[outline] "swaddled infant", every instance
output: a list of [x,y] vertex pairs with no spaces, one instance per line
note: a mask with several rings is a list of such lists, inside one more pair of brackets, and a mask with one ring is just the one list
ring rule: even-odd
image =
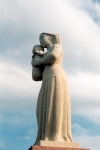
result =
[[[32,52],[33,54],[32,58],[34,62],[36,59],[42,59],[44,53],[44,49],[40,46],[42,45],[35,45],[33,48]],[[40,67],[40,68],[36,66],[35,65],[32,69],[32,77],[34,81],[38,81],[42,80],[42,77],[43,67]]]

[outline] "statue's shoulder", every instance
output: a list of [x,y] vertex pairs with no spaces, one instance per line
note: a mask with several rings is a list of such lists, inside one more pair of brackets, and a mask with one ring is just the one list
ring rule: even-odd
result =
[[59,49],[63,50],[62,49],[62,46],[59,44],[54,44],[53,47]]

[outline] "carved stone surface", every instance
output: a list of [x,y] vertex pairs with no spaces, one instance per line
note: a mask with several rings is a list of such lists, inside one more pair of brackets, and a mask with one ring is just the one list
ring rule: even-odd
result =
[[62,62],[63,55],[63,51],[61,46],[60,43],[60,39],[59,35],[47,33],[42,33],[40,36],[40,41],[41,45],[43,48],[47,48],[47,52],[44,53],[42,59],[33,59],[32,62],[32,66],[34,67],[38,67],[40,68],[44,66],[44,69],[42,73],[42,84],[37,103],[37,110],[36,115],[37,113],[38,131],[37,138],[35,143],[36,145],[41,141],[39,140],[49,141],[68,142],[72,142],[71,127],[71,122],[70,103],[69,92],[68,87],[68,83],[66,75],[64,71],[61,66]]
[[69,142],[65,142],[51,141],[45,141],[41,140],[37,145],[42,146],[47,146],[52,147],[50,146],[55,147],[62,147],[75,148],[79,148],[79,144],[77,143]]

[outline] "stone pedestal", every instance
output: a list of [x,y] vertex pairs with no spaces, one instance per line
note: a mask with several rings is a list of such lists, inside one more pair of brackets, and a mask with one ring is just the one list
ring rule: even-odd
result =
[[75,148],[79,148],[79,144],[78,143],[70,142],[60,142],[56,141],[58,142],[54,141],[48,141],[42,140],[36,145],[40,146],[44,146],[53,147],[62,147]]
[[32,146],[27,150],[89,150],[91,149],[81,148],[74,148],[60,147],[55,147],[41,146]]

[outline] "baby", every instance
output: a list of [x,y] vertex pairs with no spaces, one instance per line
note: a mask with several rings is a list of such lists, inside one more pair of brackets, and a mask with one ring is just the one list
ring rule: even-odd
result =
[[[42,59],[44,53],[44,49],[40,46],[42,45],[35,45],[33,48],[32,52],[33,54],[32,59],[34,60],[38,59]],[[42,77],[43,67],[40,68],[36,66],[35,65],[32,69],[32,77],[34,81],[41,81],[42,79]]]

